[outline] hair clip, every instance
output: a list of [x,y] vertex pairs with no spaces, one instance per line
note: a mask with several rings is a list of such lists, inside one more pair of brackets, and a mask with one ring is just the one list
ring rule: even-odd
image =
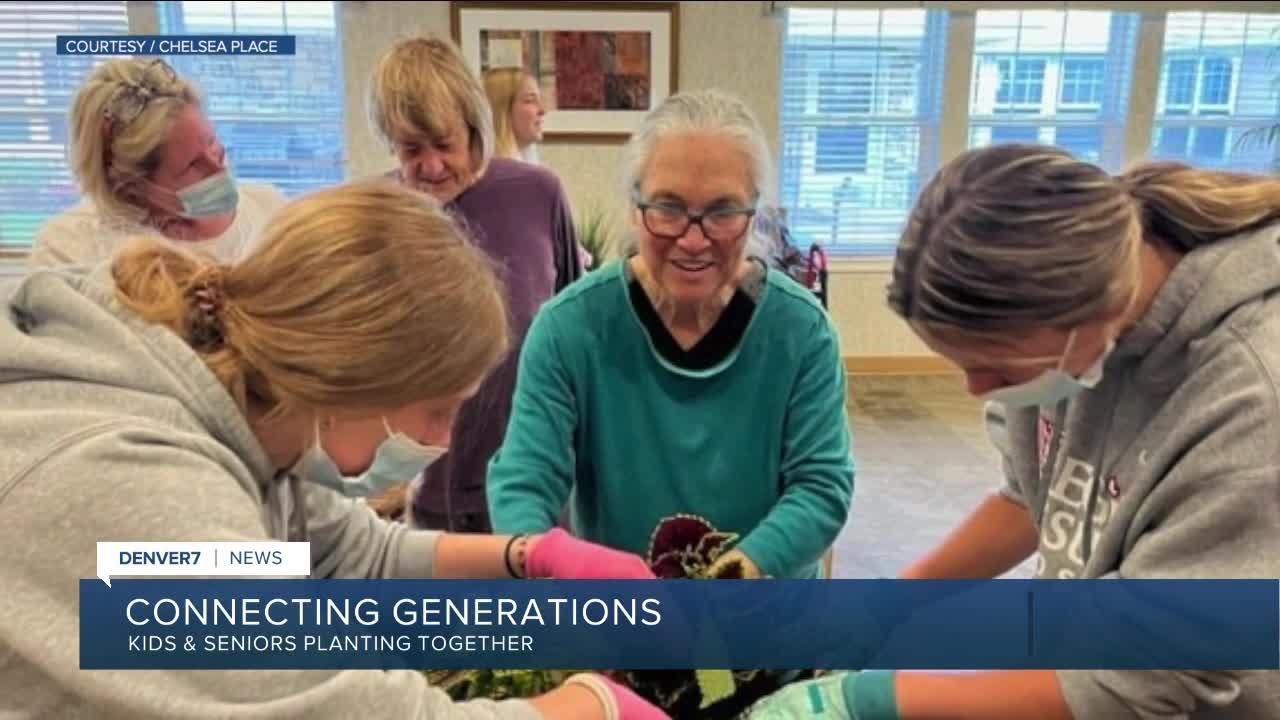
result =
[[224,344],[225,336],[222,315],[224,300],[220,280],[210,279],[201,281],[192,286],[189,294],[193,313],[190,324],[190,333],[192,346],[199,351],[209,351],[218,349]]

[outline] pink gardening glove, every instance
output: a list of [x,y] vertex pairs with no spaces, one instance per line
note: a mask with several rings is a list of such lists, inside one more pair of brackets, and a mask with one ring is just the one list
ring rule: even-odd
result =
[[579,539],[572,536],[560,528],[555,528],[540,537],[530,550],[525,561],[525,575],[532,578],[579,579],[655,579],[656,577],[644,561],[638,556]]

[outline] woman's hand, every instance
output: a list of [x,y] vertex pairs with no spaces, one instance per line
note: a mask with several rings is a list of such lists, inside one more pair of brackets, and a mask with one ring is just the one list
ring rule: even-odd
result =
[[754,561],[736,548],[726,553],[713,563],[706,573],[713,578],[723,577],[733,579],[758,579],[762,577],[761,571]]
[[643,559],[636,555],[620,551],[573,537],[561,528],[556,528],[542,535],[530,538],[524,563],[525,576],[533,578],[580,579],[655,579],[656,577]]

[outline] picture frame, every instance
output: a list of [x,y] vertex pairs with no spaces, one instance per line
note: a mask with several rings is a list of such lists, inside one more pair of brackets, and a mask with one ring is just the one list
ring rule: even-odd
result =
[[506,2],[455,0],[450,5],[452,35],[472,69],[481,75],[491,67],[522,66],[537,78],[547,112],[543,124],[543,142],[625,142],[645,115],[678,89],[679,2],[622,1]]

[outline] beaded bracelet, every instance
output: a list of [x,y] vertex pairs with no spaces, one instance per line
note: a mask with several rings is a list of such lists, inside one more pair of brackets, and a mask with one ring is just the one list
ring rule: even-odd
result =
[[512,550],[516,543],[520,541],[519,554],[519,567],[523,568],[525,560],[524,555],[527,544],[527,536],[522,534],[518,534],[512,536],[508,541],[504,550],[504,561],[509,575],[513,578],[521,579],[524,577],[523,573],[518,573],[513,565],[511,557]]

